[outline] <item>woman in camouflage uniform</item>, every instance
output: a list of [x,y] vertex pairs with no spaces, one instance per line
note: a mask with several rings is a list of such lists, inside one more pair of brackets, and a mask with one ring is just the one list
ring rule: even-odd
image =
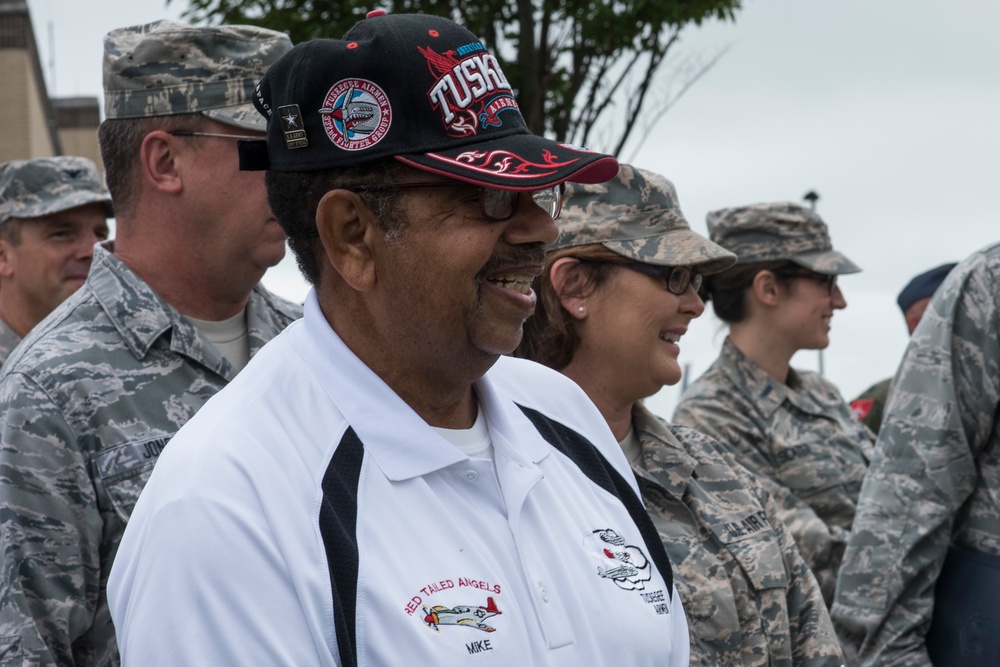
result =
[[842,657],[818,585],[778,517],[774,499],[715,440],[689,429],[672,426],[649,412],[639,401],[681,378],[677,341],[705,307],[696,292],[702,274],[720,270],[734,262],[734,256],[690,230],[678,206],[672,184],[662,177],[623,165],[617,179],[599,186],[569,184],[560,223],[560,235],[534,288],[539,297],[535,316],[525,324],[525,339],[516,353],[562,371],[584,389],[604,415],[629,460],[647,506],[675,567],[677,588],[688,616],[692,642],[691,665],[776,667],[842,665]]
[[[823,349],[828,346],[831,317],[847,304],[836,282],[837,275],[861,271],[856,265],[832,247],[826,224],[813,211],[793,203],[768,203],[714,211],[708,214],[710,239],[738,255],[738,264],[705,280],[715,313],[730,327],[720,355],[707,372],[687,389],[672,419],[710,435],[731,446],[740,462],[766,483],[780,485],[786,492],[780,514],[820,583],[827,603],[831,604],[835,582],[873,446],[873,434],[857,419],[835,386],[816,373],[792,369],[790,359],[799,350]],[[817,518],[824,524],[817,530]]]

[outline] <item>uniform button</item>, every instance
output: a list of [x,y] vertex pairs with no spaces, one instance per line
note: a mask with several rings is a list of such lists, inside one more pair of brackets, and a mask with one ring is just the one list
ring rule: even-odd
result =
[[466,479],[470,482],[474,482],[477,481],[479,474],[474,470],[466,470],[465,475]]
[[539,586],[539,590],[540,596],[543,601],[547,603],[549,601],[549,597],[547,591],[544,587],[545,586]]

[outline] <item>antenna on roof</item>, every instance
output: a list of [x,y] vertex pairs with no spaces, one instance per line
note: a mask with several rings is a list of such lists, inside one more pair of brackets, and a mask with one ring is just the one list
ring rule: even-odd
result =
[[808,201],[812,210],[815,211],[816,207],[816,203],[820,197],[818,193],[814,190],[810,190],[803,196],[803,200]]

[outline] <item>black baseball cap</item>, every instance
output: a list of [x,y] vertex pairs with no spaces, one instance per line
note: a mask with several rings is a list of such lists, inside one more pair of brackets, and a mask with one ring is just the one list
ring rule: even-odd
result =
[[615,178],[619,165],[613,157],[537,136],[528,129],[497,60],[472,33],[446,18],[417,14],[389,14],[375,9],[338,40],[318,39],[299,44],[273,64],[255,88],[254,105],[267,119],[267,141],[239,141],[240,169],[298,172],[347,167],[392,158],[420,170],[471,183],[511,190],[539,190],[568,180],[597,184]]

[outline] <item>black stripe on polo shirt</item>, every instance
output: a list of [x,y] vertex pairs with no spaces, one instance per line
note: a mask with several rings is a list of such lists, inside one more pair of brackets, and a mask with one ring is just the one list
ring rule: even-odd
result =
[[595,484],[619,498],[640,531],[651,559],[665,580],[668,593],[672,598],[672,570],[670,561],[657,531],[643,504],[630,485],[590,441],[580,434],[566,426],[549,418],[537,411],[518,405],[546,441],[566,456]]
[[357,595],[359,561],[356,530],[358,505],[357,494],[361,467],[365,449],[353,429],[348,428],[334,454],[322,481],[323,498],[319,516],[319,526],[326,550],[332,591],[335,628],[340,662],[343,667],[355,667],[357,663],[356,641]]

